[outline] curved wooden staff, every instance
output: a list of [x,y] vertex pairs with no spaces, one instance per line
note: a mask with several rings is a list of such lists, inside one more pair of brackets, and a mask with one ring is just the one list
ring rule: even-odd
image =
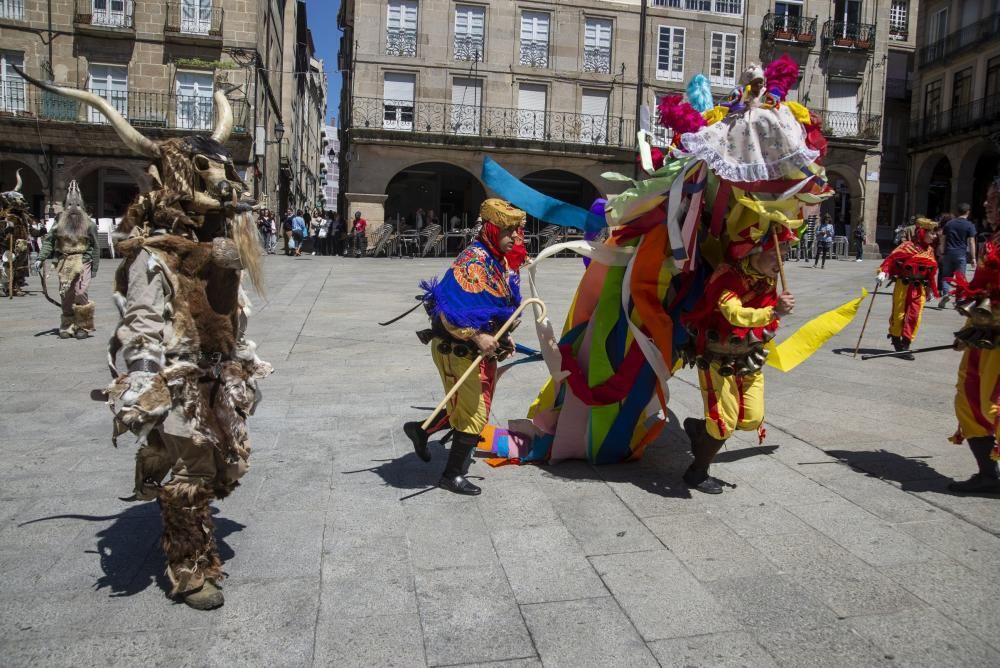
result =
[[853,357],[857,358],[863,336],[867,326],[874,302],[875,296],[882,293],[878,292],[880,283],[877,279],[871,295],[871,299],[866,315],[854,352]]
[[[454,396],[465,381],[472,375],[473,371],[478,371],[480,362],[484,359],[484,354],[479,354],[464,373],[447,393],[430,415],[422,424],[420,428],[425,431],[429,429],[437,415],[444,409],[450,399]],[[536,322],[541,322],[545,319],[547,312],[545,304],[539,299],[535,298],[524,299],[512,315],[494,335],[497,339],[501,338],[516,321],[527,306],[531,304],[537,305],[541,311],[536,318]]]
[[40,280],[43,294],[46,299],[61,310],[62,308],[62,304],[53,299],[49,294],[47,289],[46,274],[46,262],[43,261],[40,268],[39,273]]

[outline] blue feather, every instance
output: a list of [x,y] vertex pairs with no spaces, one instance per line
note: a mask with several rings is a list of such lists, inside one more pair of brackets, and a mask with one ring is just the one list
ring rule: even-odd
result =
[[694,109],[702,113],[711,109],[715,106],[714,100],[712,95],[710,81],[702,74],[697,74],[692,78],[687,87],[686,91],[688,100]]

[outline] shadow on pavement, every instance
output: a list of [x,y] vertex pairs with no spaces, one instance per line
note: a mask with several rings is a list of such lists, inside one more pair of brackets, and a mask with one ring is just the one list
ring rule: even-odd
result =
[[[858,351],[858,360],[861,361],[859,356],[863,355],[882,354],[891,352],[895,352],[890,349],[866,348],[860,348]],[[836,349],[832,349],[831,353],[838,355],[844,355],[853,357],[854,353],[854,348],[840,348]]]
[[886,450],[860,451],[825,450],[825,453],[845,463],[852,468],[874,478],[899,482],[903,491],[922,492],[932,491],[944,494],[955,495],[946,488],[952,479],[939,473],[921,458],[907,457]]
[[[161,526],[159,514],[149,502],[137,505],[133,505],[118,515],[100,516],[65,514],[39,518],[19,524],[20,527],[39,522],[60,519],[74,519],[90,522],[113,520],[112,524],[95,534],[97,541],[95,550],[85,550],[89,554],[98,554],[103,575],[93,584],[96,590],[109,589],[111,597],[131,596],[143,591],[154,583],[165,593],[170,591],[171,585],[165,574],[166,563],[163,554],[158,548]],[[225,563],[235,555],[225,540],[226,537],[243,529],[245,525],[218,516],[219,510],[213,507],[212,511],[215,528],[215,534],[221,560]]]

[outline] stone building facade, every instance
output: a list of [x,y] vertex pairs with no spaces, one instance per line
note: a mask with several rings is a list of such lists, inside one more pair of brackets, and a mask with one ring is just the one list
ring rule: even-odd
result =
[[[567,0],[523,3],[447,0],[343,0],[339,20],[343,32],[340,68],[345,71],[341,103],[342,168],[340,187],[345,206],[363,211],[369,222],[411,215],[416,208],[444,210],[445,215],[471,216],[486,191],[478,177],[483,154],[490,154],[517,176],[546,193],[586,206],[596,193],[616,192],[621,186],[599,177],[605,170],[633,173],[637,102],[652,109],[661,95],[681,91],[696,72],[710,77],[717,100],[726,98],[747,63],[767,61],[787,52],[802,65],[802,78],[793,96],[827,117],[831,148],[827,168],[840,196],[825,205],[844,235],[857,224],[867,225],[874,243],[879,193],[881,119],[884,105],[885,63],[891,37],[887,17],[892,0],[809,0],[782,2],[755,0]],[[652,129],[662,143],[670,138],[654,125]]]
[[278,0],[181,0],[177,2],[154,2],[150,0],[53,0],[49,2],[0,2],[0,187],[11,187],[20,168],[26,196],[38,216],[58,210],[70,180],[78,180],[94,216],[112,218],[120,216],[137,191],[150,187],[145,171],[147,162],[130,154],[98,114],[70,101],[27,85],[12,68],[16,64],[37,78],[94,92],[108,100],[140,131],[154,138],[201,132],[214,126],[213,85],[225,85],[237,120],[228,147],[256,197],[264,200],[280,181],[290,179],[295,170],[275,138],[275,128],[283,121],[282,81],[286,67],[283,50],[286,23],[304,11],[304,3]]
[[340,142],[338,136],[337,125],[325,125],[323,134],[324,144],[321,167],[321,184],[325,210],[335,212],[339,211],[338,206],[340,174]]
[[1000,163],[1000,56],[1000,9],[994,0],[922,0],[916,30],[918,42],[913,90],[912,120],[909,130],[910,173],[912,198],[910,213],[934,215],[954,211],[960,203],[970,203],[973,208],[973,220],[982,221],[984,213],[983,202],[988,185],[997,174]]

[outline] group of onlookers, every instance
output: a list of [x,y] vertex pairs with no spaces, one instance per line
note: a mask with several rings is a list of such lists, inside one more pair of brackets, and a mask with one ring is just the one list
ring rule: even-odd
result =
[[339,255],[343,256],[354,255],[358,258],[365,253],[367,242],[367,222],[357,210],[353,218],[345,224],[339,213],[317,209],[307,211],[289,209],[282,220],[278,221],[271,210],[265,209],[259,213],[257,222],[261,243],[266,254],[277,254],[279,239],[284,241],[284,254],[290,256],[312,255],[329,256]]

